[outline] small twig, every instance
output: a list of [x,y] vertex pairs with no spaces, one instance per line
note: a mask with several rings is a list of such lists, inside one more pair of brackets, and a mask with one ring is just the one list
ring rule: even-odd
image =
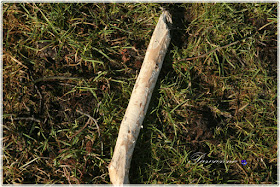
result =
[[84,129],[86,128],[88,124],[90,124],[91,121],[93,121],[89,118],[85,125],[72,136],[69,138],[71,139],[77,135]]
[[244,169],[237,163],[236,164],[243,172],[246,176],[247,178],[248,176],[248,175]]
[[[91,116],[90,115],[83,112],[77,109],[76,110],[77,112],[88,117],[90,121],[91,119],[95,124],[97,128],[98,133],[100,142],[101,144],[101,152],[103,156],[103,142],[101,136],[100,129],[96,119],[95,119]],[[87,122],[86,124],[82,129],[86,127],[87,126]]]
[[13,61],[25,68],[28,69],[28,67],[22,63],[22,62],[18,60],[14,57],[12,56],[8,53],[4,51],[3,50],[4,55],[6,55],[10,57],[12,61]]
[[211,53],[212,53],[218,50],[229,47],[229,46],[234,45],[240,42],[241,41],[236,41],[234,42],[221,47],[218,47],[204,54],[194,57],[187,58],[179,60],[178,62],[185,61],[195,60],[196,59],[205,57]]
[[37,119],[33,117],[15,117],[17,118],[13,118],[13,120],[23,120],[34,121],[40,123],[42,123],[41,120]]
[[70,184],[71,184],[70,175],[70,174],[66,167],[63,167],[63,171],[65,176],[69,183]]
[[83,78],[79,77],[72,77],[58,76],[52,76],[48,77],[43,77],[39,78],[32,82],[34,83],[34,84],[42,81],[46,81],[57,80],[80,80]]
[[43,98],[41,94],[39,89],[35,83],[34,86],[39,96],[40,97],[39,102],[40,113],[43,113],[42,100]]
[[[37,84],[34,84],[34,88],[35,88],[40,98],[39,100],[40,100],[39,104],[40,112],[41,114],[43,112],[42,101],[43,98],[41,93],[39,89],[36,85]],[[31,70],[28,70],[28,74],[30,75],[30,78],[33,82],[34,80],[32,76],[31,77],[32,73]],[[25,106],[27,107],[26,104]],[[30,109],[29,110],[30,112]]]
[[97,120],[90,116],[90,115],[83,112],[77,109],[76,111],[81,114],[86,116],[95,122],[96,126],[98,130],[99,136],[100,134],[100,129],[97,123]]

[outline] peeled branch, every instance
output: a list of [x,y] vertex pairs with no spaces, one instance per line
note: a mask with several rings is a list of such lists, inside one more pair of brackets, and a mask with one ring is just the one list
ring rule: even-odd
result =
[[164,58],[171,39],[170,31],[170,27],[172,23],[172,18],[168,11],[163,11],[159,19],[151,39],[139,74],[132,92],[130,100],[120,127],[119,133],[111,162],[108,167],[110,179],[113,185],[129,184],[129,171],[133,152],[145,115],[147,111],[152,94],[154,88],[163,63]]

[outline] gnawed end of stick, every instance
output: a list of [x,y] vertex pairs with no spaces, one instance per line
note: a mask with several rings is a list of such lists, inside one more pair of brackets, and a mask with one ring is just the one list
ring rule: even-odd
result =
[[170,13],[168,11],[164,11],[162,15],[163,17],[164,22],[165,22],[169,29],[171,29],[172,25],[172,17]]

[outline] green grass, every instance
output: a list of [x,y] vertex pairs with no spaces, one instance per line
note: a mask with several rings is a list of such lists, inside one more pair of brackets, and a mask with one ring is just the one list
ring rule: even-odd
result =
[[[110,183],[107,167],[112,156],[120,123],[124,115],[142,61],[156,23],[163,7],[171,11],[173,18],[172,40],[162,69],[134,151],[130,173],[130,183],[162,184],[277,184],[277,178],[277,30],[277,3],[254,4],[248,3],[229,4],[225,3],[149,4],[63,4],[31,3],[17,4],[3,3],[3,179],[3,183],[8,184],[24,183],[73,184]],[[204,160],[238,161],[234,163],[193,163],[191,156],[197,152],[207,153]],[[122,54],[123,49],[128,49],[130,56],[127,61]],[[240,160],[246,160],[247,164],[243,166]]]

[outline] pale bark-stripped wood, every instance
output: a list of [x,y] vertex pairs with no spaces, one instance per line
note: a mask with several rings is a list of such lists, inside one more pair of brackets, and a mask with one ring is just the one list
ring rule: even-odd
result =
[[170,31],[170,27],[172,23],[171,15],[167,11],[163,11],[161,15],[154,31],[151,39],[139,74],[133,89],[131,97],[123,119],[120,128],[118,137],[111,162],[108,167],[110,179],[114,185],[127,184],[129,183],[129,172],[131,160],[133,152],[145,115],[147,111],[148,107],[152,94],[154,88],[161,68],[163,63],[164,58],[171,39]]

